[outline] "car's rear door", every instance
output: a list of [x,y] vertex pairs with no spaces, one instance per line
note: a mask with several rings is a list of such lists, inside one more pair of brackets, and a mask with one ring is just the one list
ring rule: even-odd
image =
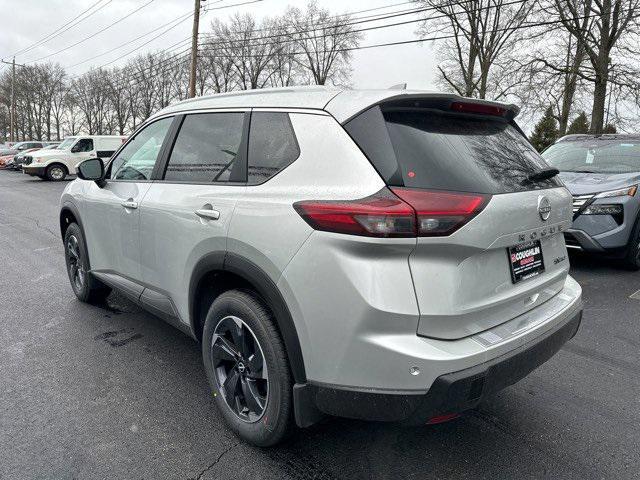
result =
[[192,273],[196,264],[205,257],[222,261],[227,247],[227,232],[237,200],[246,188],[246,158],[249,112],[244,110],[191,113],[181,116],[181,124],[163,168],[157,173],[158,177],[151,186],[141,205],[141,260],[143,281],[150,286],[145,303],[156,313],[166,316],[173,316],[188,322],[188,293]]
[[108,165],[105,184],[101,187],[92,181],[87,187],[82,218],[88,246],[92,269],[101,272],[105,275],[118,275],[117,282],[126,279],[135,282],[140,282],[142,277],[140,267],[140,219],[139,206],[151,183],[151,175],[156,162],[160,158],[167,141],[173,118],[168,117],[153,122],[143,127],[116,155]]

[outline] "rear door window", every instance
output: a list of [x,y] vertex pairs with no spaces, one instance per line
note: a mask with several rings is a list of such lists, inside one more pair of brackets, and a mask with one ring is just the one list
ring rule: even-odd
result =
[[251,118],[248,159],[248,184],[255,184],[263,183],[284,169],[298,158],[300,151],[288,114],[280,112],[253,112]]
[[241,147],[245,114],[241,112],[231,112],[227,113],[208,113],[186,115],[177,137],[166,168],[164,180],[199,183],[224,182],[235,179],[233,175],[234,169],[243,169]]
[[555,178],[533,182],[527,180],[527,176],[549,166],[515,126],[501,119],[492,119],[484,116],[460,115],[434,109],[382,108],[377,106],[348,123],[345,127],[389,185],[429,189],[496,194],[554,187],[561,184]]

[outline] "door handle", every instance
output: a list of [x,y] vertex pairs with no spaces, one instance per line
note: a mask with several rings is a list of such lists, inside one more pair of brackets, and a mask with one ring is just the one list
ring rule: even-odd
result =
[[124,208],[129,209],[137,209],[138,207],[138,203],[134,201],[132,200],[134,199],[130,199],[128,200],[121,203],[121,204]]
[[216,210],[202,208],[204,209],[199,209],[194,212],[195,214],[201,218],[203,218],[209,220],[218,220],[220,216],[220,212]]

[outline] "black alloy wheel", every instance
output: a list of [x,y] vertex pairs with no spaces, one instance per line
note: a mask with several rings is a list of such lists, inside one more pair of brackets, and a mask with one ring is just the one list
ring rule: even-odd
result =
[[219,391],[223,397],[226,404],[237,417],[244,422],[253,423],[261,419],[267,407],[267,402],[269,391],[269,379],[263,351],[255,335],[248,325],[236,316],[229,315],[221,319],[215,327],[211,343],[211,355],[213,360],[214,374]]
[[75,235],[71,234],[68,237],[66,245],[66,252],[69,277],[71,281],[74,291],[78,292],[82,291],[85,284],[85,269],[82,257],[82,252],[78,240]]

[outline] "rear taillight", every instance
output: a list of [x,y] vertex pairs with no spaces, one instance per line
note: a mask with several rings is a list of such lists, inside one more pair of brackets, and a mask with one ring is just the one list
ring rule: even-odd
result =
[[490,196],[474,194],[419,190],[404,188],[394,188],[390,191],[385,188],[375,194],[362,199],[346,201],[302,201],[294,204],[294,208],[310,226],[317,230],[373,237],[397,237],[440,236],[449,235],[461,227],[481,211],[487,203]]
[[415,213],[412,207],[404,202],[385,188],[373,195],[362,199],[349,201],[302,201],[294,204],[294,208],[310,226],[317,230],[365,236],[382,237],[410,237],[415,235]]
[[463,226],[484,209],[490,198],[489,195],[476,194],[402,188],[392,188],[393,193],[413,207],[416,213],[417,219],[416,223],[418,236],[445,236],[451,234]]

